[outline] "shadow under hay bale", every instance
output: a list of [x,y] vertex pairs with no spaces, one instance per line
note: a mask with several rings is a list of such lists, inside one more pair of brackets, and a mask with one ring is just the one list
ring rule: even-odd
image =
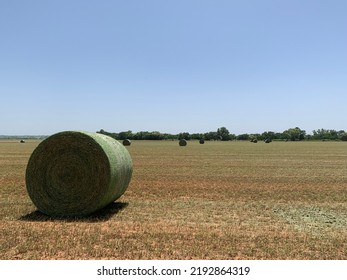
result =
[[185,139],[181,139],[180,141],[179,139],[179,146],[186,146],[187,145],[187,141]]
[[125,147],[113,138],[102,134],[73,131],[66,131],[50,136],[39,144],[30,157],[26,171],[26,186],[30,198],[39,211],[51,216],[73,217],[89,215],[103,208],[119,198],[126,190],[130,182],[132,174],[132,161],[129,153]]
[[58,221],[73,222],[79,221],[77,222],[87,222],[91,223],[96,222],[102,222],[106,221],[110,219],[116,215],[128,206],[128,203],[120,202],[114,202],[88,216],[84,217],[73,217],[55,216],[57,217],[47,215],[39,211],[35,211],[25,215],[18,220],[24,221],[35,222]]
[[130,146],[131,145],[131,141],[129,139],[125,139],[124,141],[123,139],[123,145],[126,146]]

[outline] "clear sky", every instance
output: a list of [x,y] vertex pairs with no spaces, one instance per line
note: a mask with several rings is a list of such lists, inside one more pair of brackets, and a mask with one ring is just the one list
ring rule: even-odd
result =
[[232,133],[261,133],[265,131],[281,132],[289,128],[298,126],[309,133],[318,128],[347,130],[347,1],[341,0],[124,0],[14,0],[0,2],[0,134],[50,134],[65,130],[77,130],[96,131],[102,129],[113,132],[129,130],[135,132],[156,130],[166,133],[215,131],[223,125]]

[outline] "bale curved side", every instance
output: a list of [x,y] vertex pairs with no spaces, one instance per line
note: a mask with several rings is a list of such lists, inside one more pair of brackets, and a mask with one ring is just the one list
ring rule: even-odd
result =
[[180,141],[179,139],[179,146],[186,146],[187,145],[187,141],[185,139],[181,139]]
[[88,215],[104,207],[119,198],[126,190],[130,182],[132,174],[132,161],[129,153],[124,146],[111,137],[102,134],[74,131],[65,131],[53,135],[41,142],[32,154],[29,160],[26,171],[26,185],[29,196],[37,208],[43,213],[54,216],[83,216]]
[[123,140],[123,145],[126,146],[130,146],[131,144],[131,140],[127,139]]

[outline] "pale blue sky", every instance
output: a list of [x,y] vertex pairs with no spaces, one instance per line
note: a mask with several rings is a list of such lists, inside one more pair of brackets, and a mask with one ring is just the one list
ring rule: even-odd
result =
[[136,132],[157,130],[170,133],[214,131],[223,125],[235,134],[271,131],[281,132],[288,128],[298,126],[310,133],[315,129],[347,129],[347,0],[289,0],[285,1],[275,0],[165,0],[50,0],[14,0],[0,2],[0,134],[50,134],[65,130],[78,130],[95,131],[101,129],[114,132],[129,130]]

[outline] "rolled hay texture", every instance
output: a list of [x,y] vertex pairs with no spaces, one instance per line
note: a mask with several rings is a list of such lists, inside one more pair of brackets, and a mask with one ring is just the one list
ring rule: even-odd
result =
[[181,139],[180,141],[179,139],[179,146],[186,146],[187,145],[187,141],[185,139]]
[[103,208],[120,197],[126,190],[130,182],[132,174],[132,160],[130,155],[126,148],[120,143],[111,137],[101,134],[76,131],[65,131],[53,135],[41,142],[33,152],[29,160],[26,171],[26,185],[29,196],[38,210],[48,215],[55,216],[86,216],[98,210]]
[[131,141],[129,139],[125,139],[124,141],[123,139],[123,145],[126,146],[130,146],[131,145]]

